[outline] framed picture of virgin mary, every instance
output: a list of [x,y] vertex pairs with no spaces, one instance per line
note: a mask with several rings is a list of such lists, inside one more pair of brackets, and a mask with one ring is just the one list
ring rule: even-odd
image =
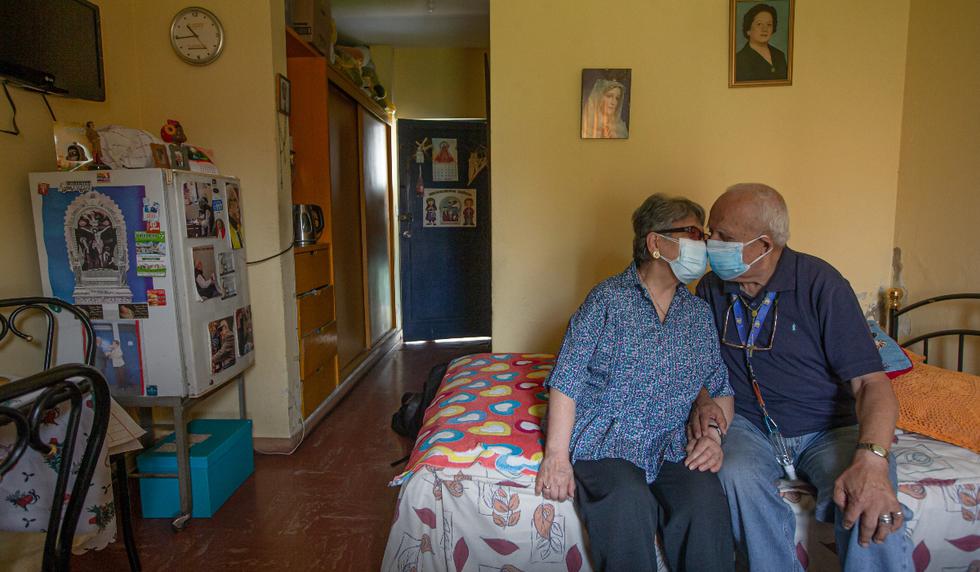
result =
[[582,76],[581,109],[582,116],[581,125],[581,138],[586,139],[629,139],[631,69],[583,69]]
[[773,86],[792,85],[793,57],[793,36],[795,0],[730,0],[730,52],[729,87]]

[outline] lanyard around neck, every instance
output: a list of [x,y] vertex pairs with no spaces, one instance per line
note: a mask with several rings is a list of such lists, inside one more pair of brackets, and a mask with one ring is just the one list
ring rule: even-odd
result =
[[[776,292],[767,292],[757,308],[753,308],[737,294],[732,294],[733,311],[739,339],[749,357],[755,348],[755,343],[768,314],[775,304]],[[745,310],[747,309],[751,318],[750,327],[747,322]]]
[[[757,308],[753,308],[737,294],[732,294],[732,306],[739,338],[743,348],[747,372],[758,404],[763,414],[765,423],[770,432],[778,432],[778,426],[768,413],[751,361],[752,354],[760,331],[770,310],[775,306],[776,292],[767,292]],[[751,326],[746,325],[746,308],[751,316]]]

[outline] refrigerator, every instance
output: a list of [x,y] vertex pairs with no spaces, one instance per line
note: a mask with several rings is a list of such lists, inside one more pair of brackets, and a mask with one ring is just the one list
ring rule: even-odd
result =
[[[246,245],[241,186],[237,178],[163,169],[116,170],[32,173],[29,179],[43,293],[79,306],[92,320],[96,345],[96,365],[105,375],[115,396],[197,397],[208,393],[244,372],[254,362],[254,342],[246,265]],[[78,320],[64,312],[55,315],[58,322],[56,364],[82,360],[84,333]]]

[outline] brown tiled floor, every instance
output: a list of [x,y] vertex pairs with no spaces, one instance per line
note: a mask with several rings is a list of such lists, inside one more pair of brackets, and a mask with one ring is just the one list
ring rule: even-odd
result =
[[[179,533],[172,532],[168,521],[135,519],[135,531],[144,571],[222,570],[266,570],[374,571],[380,567],[397,491],[385,486],[400,467],[391,468],[390,463],[407,453],[411,443],[395,434],[389,427],[391,414],[399,407],[402,392],[419,390],[431,366],[456,356],[489,350],[486,345],[441,345],[429,344],[393,351],[383,358],[291,456],[256,455],[256,471],[211,519],[193,519],[187,529]],[[129,568],[121,540],[102,551],[74,558],[73,570],[100,572]]]

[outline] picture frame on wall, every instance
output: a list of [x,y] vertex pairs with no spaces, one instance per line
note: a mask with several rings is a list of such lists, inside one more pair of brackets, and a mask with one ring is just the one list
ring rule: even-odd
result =
[[277,74],[278,79],[277,86],[277,92],[278,112],[288,116],[290,115],[291,100],[290,99],[291,95],[290,82],[286,77],[281,74]]
[[795,0],[730,0],[730,46],[729,87],[785,86],[792,85],[793,69],[793,38],[795,7]]
[[629,139],[631,91],[631,69],[605,69],[590,68],[582,70],[581,104],[581,139]]

